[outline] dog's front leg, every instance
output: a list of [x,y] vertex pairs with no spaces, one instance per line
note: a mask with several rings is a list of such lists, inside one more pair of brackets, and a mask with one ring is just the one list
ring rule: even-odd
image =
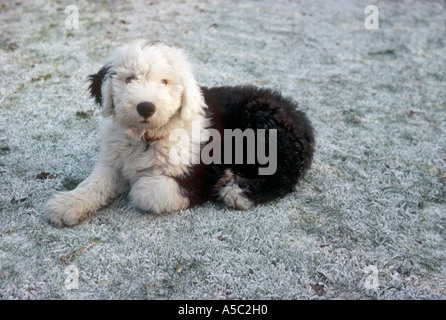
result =
[[181,193],[181,189],[177,182],[171,177],[162,175],[158,176],[145,176],[141,177],[131,186],[130,197],[134,205],[140,210],[158,214],[176,211],[187,208],[189,205],[189,199]]
[[90,175],[72,191],[60,192],[48,201],[44,208],[45,215],[48,220],[57,226],[72,226],[77,224],[88,217],[93,215],[97,210],[107,205],[121,192],[125,189],[125,184],[121,177],[119,170],[99,160]]

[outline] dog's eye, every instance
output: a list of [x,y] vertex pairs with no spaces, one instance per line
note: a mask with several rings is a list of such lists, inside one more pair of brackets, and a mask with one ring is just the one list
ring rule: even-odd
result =
[[167,85],[168,83],[169,82],[165,79],[162,79],[161,82],[163,85]]
[[133,76],[131,76],[127,78],[126,79],[126,83],[129,83],[135,80],[137,80],[137,78],[134,74]]

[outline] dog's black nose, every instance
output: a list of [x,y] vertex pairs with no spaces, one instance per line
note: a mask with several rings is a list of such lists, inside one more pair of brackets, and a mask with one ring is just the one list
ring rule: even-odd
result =
[[150,118],[148,117],[152,116],[156,109],[155,105],[153,103],[149,102],[142,102],[137,105],[137,112],[142,116],[145,118]]

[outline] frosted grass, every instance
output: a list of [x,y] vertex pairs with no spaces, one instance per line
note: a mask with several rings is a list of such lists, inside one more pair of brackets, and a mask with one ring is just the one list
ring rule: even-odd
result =
[[[445,232],[446,126],[446,62],[445,9],[439,1],[419,1],[379,2],[380,29],[371,31],[364,28],[366,1],[336,1],[336,5],[322,1],[210,1],[99,2],[79,2],[79,29],[65,30],[65,6],[56,1],[0,3],[0,186],[0,298],[7,299],[440,299],[446,298]],[[230,210],[217,203],[162,216],[143,215],[132,207],[125,195],[87,222],[71,229],[56,229],[42,220],[42,206],[54,192],[73,188],[88,175],[96,159],[99,146],[97,131],[101,121],[100,112],[88,97],[86,77],[99,69],[109,50],[127,40],[143,36],[181,47],[188,52],[200,84],[209,86],[247,84],[276,88],[295,99],[308,114],[317,132],[317,145],[313,169],[293,193],[283,199],[242,212]],[[78,289],[67,290],[65,268],[72,264],[79,270]],[[368,266],[377,266],[379,285],[374,289],[366,289],[371,275],[363,271]]]

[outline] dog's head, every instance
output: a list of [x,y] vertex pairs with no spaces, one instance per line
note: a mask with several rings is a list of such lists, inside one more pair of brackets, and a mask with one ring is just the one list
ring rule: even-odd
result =
[[190,120],[195,115],[202,113],[206,105],[200,89],[195,80],[191,66],[182,50],[168,46],[159,42],[153,42],[145,40],[137,40],[115,50],[106,61],[104,66],[95,74],[89,76],[90,84],[89,90],[95,101],[103,107],[103,117],[112,116],[120,123],[126,127],[147,130],[155,130],[162,127],[173,117],[180,117],[185,120]]

